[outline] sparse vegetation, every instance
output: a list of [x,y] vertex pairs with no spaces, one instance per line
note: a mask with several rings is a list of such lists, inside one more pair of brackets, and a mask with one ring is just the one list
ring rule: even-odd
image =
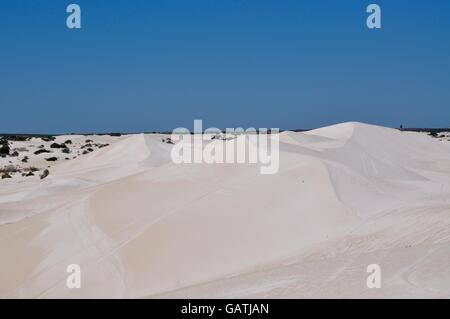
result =
[[27,136],[9,135],[7,136],[3,136],[2,139],[9,141],[21,142],[30,140],[32,138],[28,136]]
[[[59,160],[71,160],[77,158],[77,155],[85,155],[94,152],[95,150],[109,146],[109,144],[96,143],[93,139],[89,139],[79,142],[68,139],[63,143],[56,142],[56,138],[52,136],[18,137],[12,137],[2,138],[0,135],[0,157],[7,157],[6,166],[0,167],[0,178],[14,178],[20,176],[27,177],[38,176],[42,179],[46,178],[50,172],[49,170],[51,166],[45,165],[34,167],[35,166],[25,167],[26,163],[30,162],[34,164],[34,159],[33,155],[50,154],[41,158],[47,162],[55,162]],[[16,144],[10,141],[26,141],[31,140],[36,144],[28,143],[24,147],[20,144]],[[169,137],[165,142],[166,143],[172,143]],[[38,138],[47,143],[40,144]],[[70,158],[68,154],[73,154]],[[24,155],[22,152],[26,152]]]

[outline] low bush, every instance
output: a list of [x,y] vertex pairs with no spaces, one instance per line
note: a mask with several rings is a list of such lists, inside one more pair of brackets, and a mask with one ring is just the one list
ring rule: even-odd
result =
[[55,140],[55,137],[51,136],[45,136],[40,138],[42,139],[42,140],[46,142],[50,142]]
[[47,177],[49,174],[50,173],[48,169],[45,169],[41,175],[40,174],[40,178],[41,180]]
[[66,148],[66,145],[64,143],[60,144],[56,143],[52,143],[50,146],[50,148]]
[[44,153],[51,153],[51,152],[45,149],[41,149],[39,150],[34,152],[35,155],[38,155]]
[[12,165],[8,165],[2,168],[0,168],[0,173],[15,173],[19,171],[19,170],[16,166]]
[[9,155],[10,153],[10,149],[9,145],[5,144],[1,144],[0,149],[0,155]]
[[12,175],[10,175],[7,173],[3,173],[1,177],[1,179],[13,178],[10,176]]

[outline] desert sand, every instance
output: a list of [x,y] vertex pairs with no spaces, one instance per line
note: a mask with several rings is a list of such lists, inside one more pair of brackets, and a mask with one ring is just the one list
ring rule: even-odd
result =
[[[69,160],[61,158],[51,163],[44,160],[49,154],[34,155],[33,151],[44,142],[34,138],[22,143],[29,148],[30,165],[50,169],[47,178],[16,176],[0,181],[0,298],[353,298],[450,298],[450,143],[423,134],[352,122],[335,125],[303,133],[280,132],[280,171],[273,175],[260,175],[258,164],[173,164],[170,155],[171,145],[161,141],[167,136],[155,134],[137,134],[118,137],[104,136],[58,136],[55,142],[73,141],[73,149],[80,149],[87,138],[107,146]],[[82,271],[82,288],[70,290],[66,285],[68,264],[79,264]],[[382,288],[367,289],[368,264],[379,264],[382,270]],[[6,165],[8,159],[0,159]]]

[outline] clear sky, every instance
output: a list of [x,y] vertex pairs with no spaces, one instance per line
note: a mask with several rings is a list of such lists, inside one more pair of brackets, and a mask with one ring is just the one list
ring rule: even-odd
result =
[[[317,127],[347,121],[359,121],[388,126],[450,127],[450,0],[389,0],[385,1],[333,0],[84,0],[8,0],[0,3],[0,132],[33,133],[49,133],[171,130],[179,126],[193,128],[193,119],[203,119],[205,127],[272,127],[286,129]],[[375,2],[382,7],[382,30],[369,30],[366,26],[366,6]],[[66,27],[66,6],[71,3],[80,4],[82,11],[82,30],[71,30]]]

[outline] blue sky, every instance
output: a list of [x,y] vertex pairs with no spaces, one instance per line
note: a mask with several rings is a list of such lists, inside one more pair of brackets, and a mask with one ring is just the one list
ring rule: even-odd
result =
[[[45,0],[8,0],[0,4],[0,132],[49,133],[171,130],[179,126],[192,128],[194,119],[203,119],[205,127],[274,127],[285,129],[317,127],[347,121],[359,121],[390,126],[450,127],[450,0],[400,0],[392,1],[324,0],[304,1],[270,0],[79,0],[67,1]],[[82,11],[82,30],[69,30],[66,26],[66,6],[71,3],[80,4]],[[382,8],[382,30],[369,30],[366,26],[366,6],[377,2]]]

